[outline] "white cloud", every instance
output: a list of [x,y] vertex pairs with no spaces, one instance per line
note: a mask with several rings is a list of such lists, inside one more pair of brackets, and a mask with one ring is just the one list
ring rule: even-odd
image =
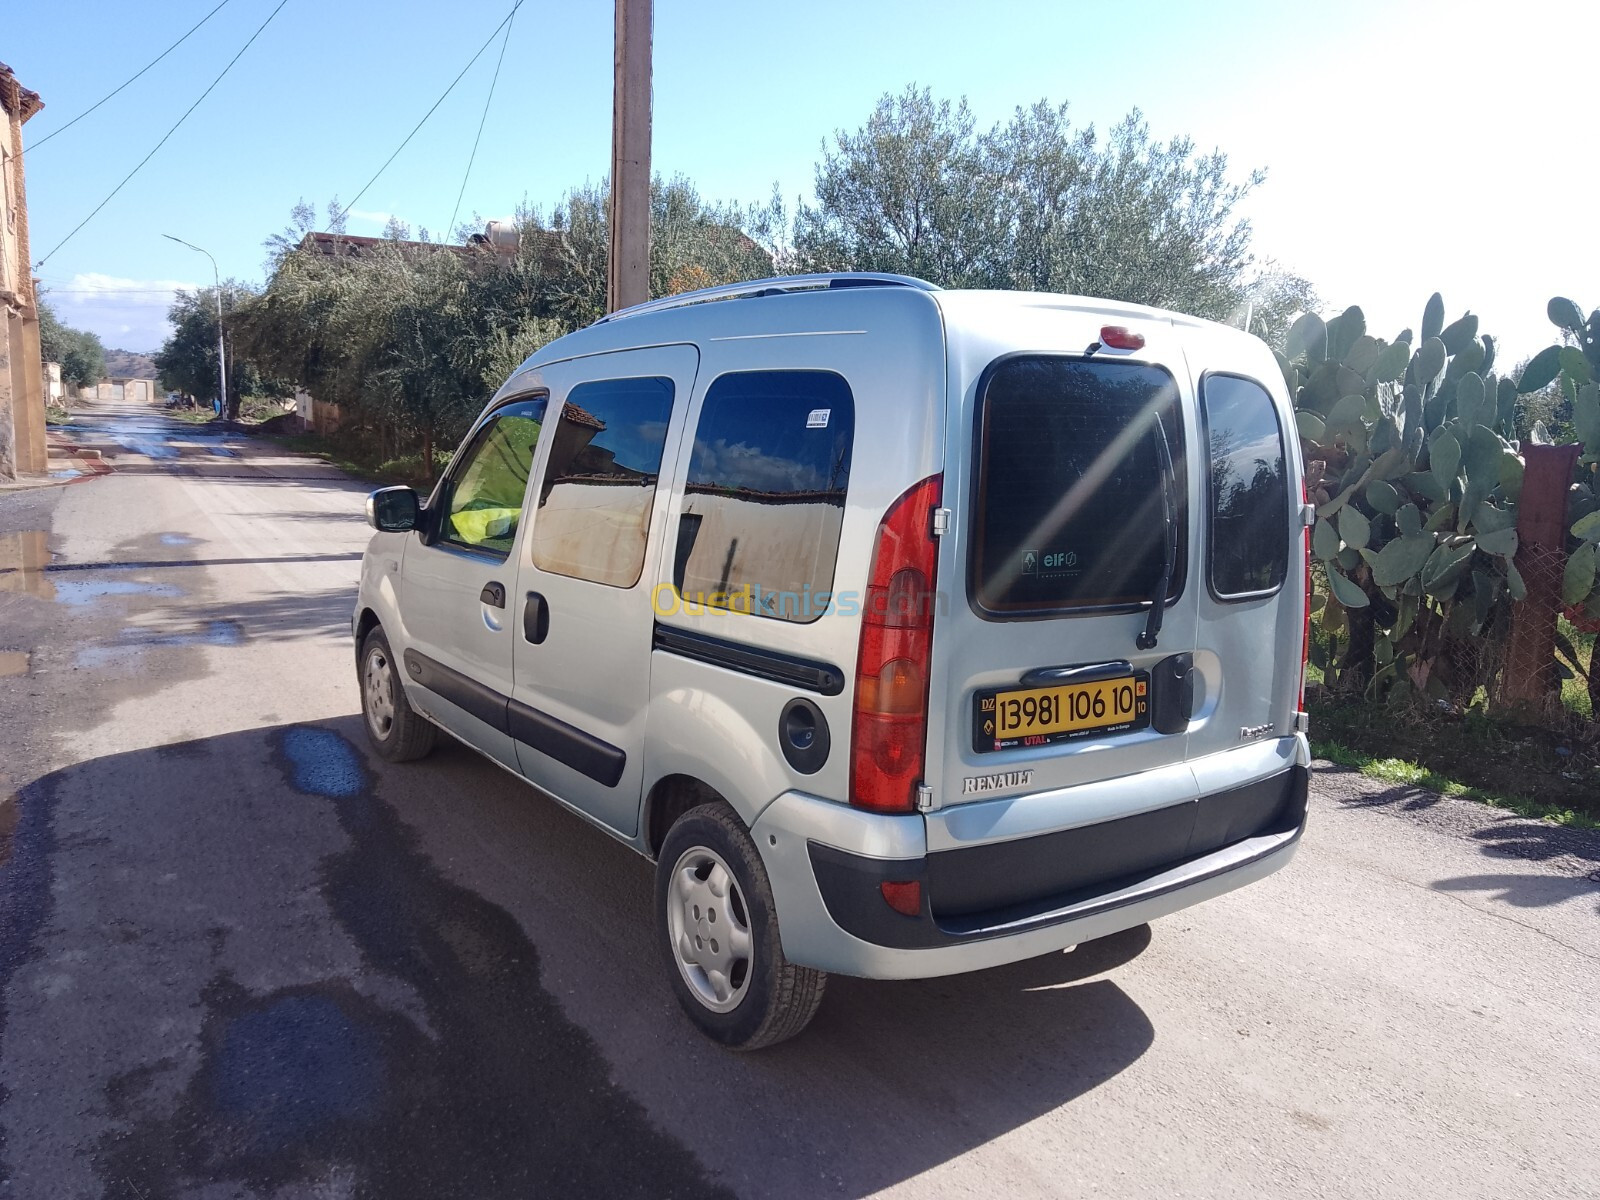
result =
[[64,323],[98,334],[107,347],[147,353],[156,350],[170,334],[167,313],[177,290],[196,290],[201,284],[177,279],[140,280],[95,273],[79,273],[67,281],[45,284],[44,295]]
[[382,227],[386,226],[393,217],[392,213],[384,211],[374,211],[352,208],[345,211],[345,216],[349,219]]

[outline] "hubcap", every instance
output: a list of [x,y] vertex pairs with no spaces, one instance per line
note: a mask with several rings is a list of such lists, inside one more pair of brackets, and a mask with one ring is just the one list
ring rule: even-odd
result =
[[364,708],[367,721],[373,733],[380,739],[387,739],[393,727],[395,716],[394,679],[391,662],[383,647],[375,646],[368,653],[363,673]]
[[752,965],[753,943],[747,909],[740,888],[724,860],[709,848],[696,846],[684,851],[673,868],[667,901],[669,934],[680,973],[700,1002],[711,1011],[729,1012],[739,1005],[748,989]]

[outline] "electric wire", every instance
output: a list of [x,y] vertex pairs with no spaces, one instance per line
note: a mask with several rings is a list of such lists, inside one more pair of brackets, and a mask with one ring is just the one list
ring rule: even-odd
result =
[[475,159],[476,154],[497,83],[514,23],[515,7],[508,18],[500,52],[491,81],[490,86],[456,202],[450,219],[444,231],[446,239],[452,239],[454,235],[455,223]]
[[339,218],[345,216],[384,172],[447,97],[501,31],[509,24],[524,0],[516,0],[509,13],[494,29],[458,74],[398,146],[357,193],[355,197],[341,208]]
[[130,78],[81,113],[28,146],[29,152],[34,152],[58,135],[92,113],[155,66],[205,24],[231,0],[221,0],[218,4],[164,51]]
[[35,270],[41,267],[99,213],[163,146],[191,114],[221,81],[288,2],[288,0],[279,0],[278,4],[205,90],[168,130],[157,143],[90,213],[44,256],[33,265]]

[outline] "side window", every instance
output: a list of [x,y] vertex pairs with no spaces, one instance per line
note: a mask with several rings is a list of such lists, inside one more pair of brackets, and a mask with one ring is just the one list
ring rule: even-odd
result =
[[1213,592],[1220,598],[1240,598],[1275,591],[1286,578],[1289,540],[1289,502],[1284,444],[1280,424],[1269,393],[1255,381],[1227,375],[1206,375],[1201,386],[1201,402],[1210,451],[1210,579]]
[[847,383],[837,374],[821,371],[764,371],[722,375],[708,389],[700,415],[688,473],[674,561],[674,583],[690,607],[698,604],[802,623],[813,621],[828,609],[850,472],[854,424],[853,398]]
[[442,499],[439,538],[443,542],[505,558],[512,548],[525,499],[533,455],[546,410],[545,397],[516,402],[501,409],[479,428],[467,453],[447,481]]
[[673,405],[674,385],[670,379],[650,377],[592,382],[573,387],[562,409],[548,457],[532,538],[532,561],[539,570],[616,587],[633,587],[641,575],[665,439]]

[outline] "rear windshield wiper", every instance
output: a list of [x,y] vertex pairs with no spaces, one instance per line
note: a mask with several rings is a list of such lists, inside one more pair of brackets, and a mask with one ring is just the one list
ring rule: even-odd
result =
[[1161,491],[1163,519],[1164,553],[1163,565],[1158,582],[1151,595],[1150,609],[1144,630],[1136,637],[1136,646],[1142,650],[1150,650],[1156,647],[1163,620],[1168,591],[1175,568],[1178,547],[1175,484],[1175,470],[1160,414],[1153,414],[1161,472]]

